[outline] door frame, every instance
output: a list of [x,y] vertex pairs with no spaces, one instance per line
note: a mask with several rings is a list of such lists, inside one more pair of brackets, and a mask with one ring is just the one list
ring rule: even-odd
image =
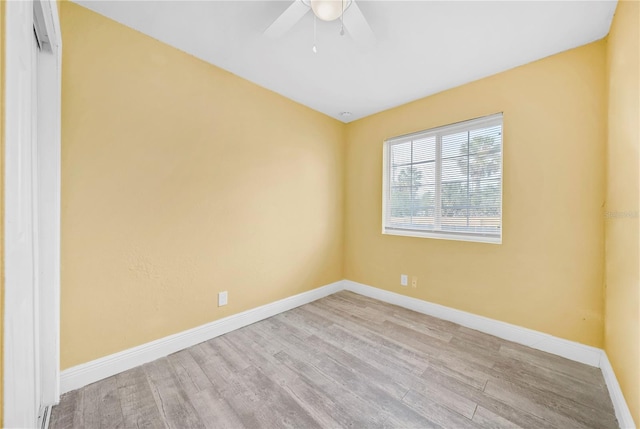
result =
[[38,199],[37,203],[38,219],[39,305],[40,353],[41,403],[47,407],[59,402],[60,390],[59,383],[60,361],[60,233],[61,170],[61,82],[62,44],[57,2],[53,0],[35,1],[35,10],[34,23],[38,26],[42,41],[36,73],[38,82],[37,177]]
[[[36,354],[39,367],[34,369],[40,381],[35,391],[39,393],[40,398],[33,398],[40,407],[39,413],[59,401],[60,341],[60,172],[61,71],[62,47],[58,7],[55,0],[37,0],[33,1],[10,1],[5,3],[5,116],[4,121],[5,151],[15,149],[18,125],[37,117],[37,141],[34,146],[35,152],[33,186],[37,191],[33,202],[34,234],[36,246],[34,256],[38,264],[34,266],[35,292],[32,301],[35,317]],[[41,415],[24,417],[31,412],[32,405],[27,404],[20,387],[21,375],[10,370],[15,359],[12,347],[21,328],[17,324],[16,310],[7,305],[5,299],[4,314],[4,363],[3,380],[4,406],[4,423],[6,427],[20,426],[33,427]],[[32,28],[25,29],[24,25],[37,26],[41,49],[36,64],[22,64],[36,84],[38,95],[38,105],[21,110],[18,92],[11,90],[19,85],[19,53],[26,48],[21,42],[24,31],[34,32]],[[15,209],[8,202],[15,200],[19,190],[11,188],[8,184],[16,183],[19,170],[13,164],[17,159],[5,156],[4,208],[5,212],[4,233],[5,298],[13,298],[25,293],[11,275],[11,269],[21,262],[7,257],[7,232],[16,231],[18,226],[6,220],[11,217],[6,215]],[[24,14],[31,16],[30,24],[23,18]]]

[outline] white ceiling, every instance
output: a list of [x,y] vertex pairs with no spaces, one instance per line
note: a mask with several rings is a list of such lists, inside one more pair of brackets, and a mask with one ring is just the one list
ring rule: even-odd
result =
[[[378,42],[369,46],[359,46],[347,35],[339,36],[339,22],[317,21],[318,54],[313,53],[313,14],[308,12],[284,37],[271,39],[261,33],[290,5],[292,1],[76,1],[81,5],[316,110],[342,121],[347,122],[560,52],[603,38],[608,32],[616,5],[614,1],[357,1],[376,36]],[[340,117],[342,111],[352,112],[351,117]]]

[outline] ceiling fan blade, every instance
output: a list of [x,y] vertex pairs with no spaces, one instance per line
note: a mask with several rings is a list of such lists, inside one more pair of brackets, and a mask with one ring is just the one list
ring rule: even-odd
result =
[[357,3],[356,0],[352,0],[352,1],[348,8],[344,13],[343,19],[344,21],[344,25],[351,37],[360,44],[365,45],[370,45],[375,43],[376,39],[375,35],[372,30]]
[[292,4],[265,30],[264,34],[269,37],[276,38],[280,37],[292,28],[304,15],[310,11],[310,8],[300,0],[294,0]]

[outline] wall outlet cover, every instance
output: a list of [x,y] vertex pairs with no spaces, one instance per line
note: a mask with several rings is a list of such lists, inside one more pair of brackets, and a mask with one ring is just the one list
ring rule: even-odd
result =
[[226,291],[222,292],[221,291],[218,295],[218,307],[227,305],[228,301],[228,292]]

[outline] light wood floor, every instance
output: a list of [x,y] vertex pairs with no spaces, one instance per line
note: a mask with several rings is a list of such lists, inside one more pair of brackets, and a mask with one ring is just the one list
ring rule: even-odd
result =
[[617,428],[612,405],[600,370],[506,341],[466,328],[348,292],[341,292],[66,394],[52,411],[51,428],[165,428],[388,428],[589,428]]

